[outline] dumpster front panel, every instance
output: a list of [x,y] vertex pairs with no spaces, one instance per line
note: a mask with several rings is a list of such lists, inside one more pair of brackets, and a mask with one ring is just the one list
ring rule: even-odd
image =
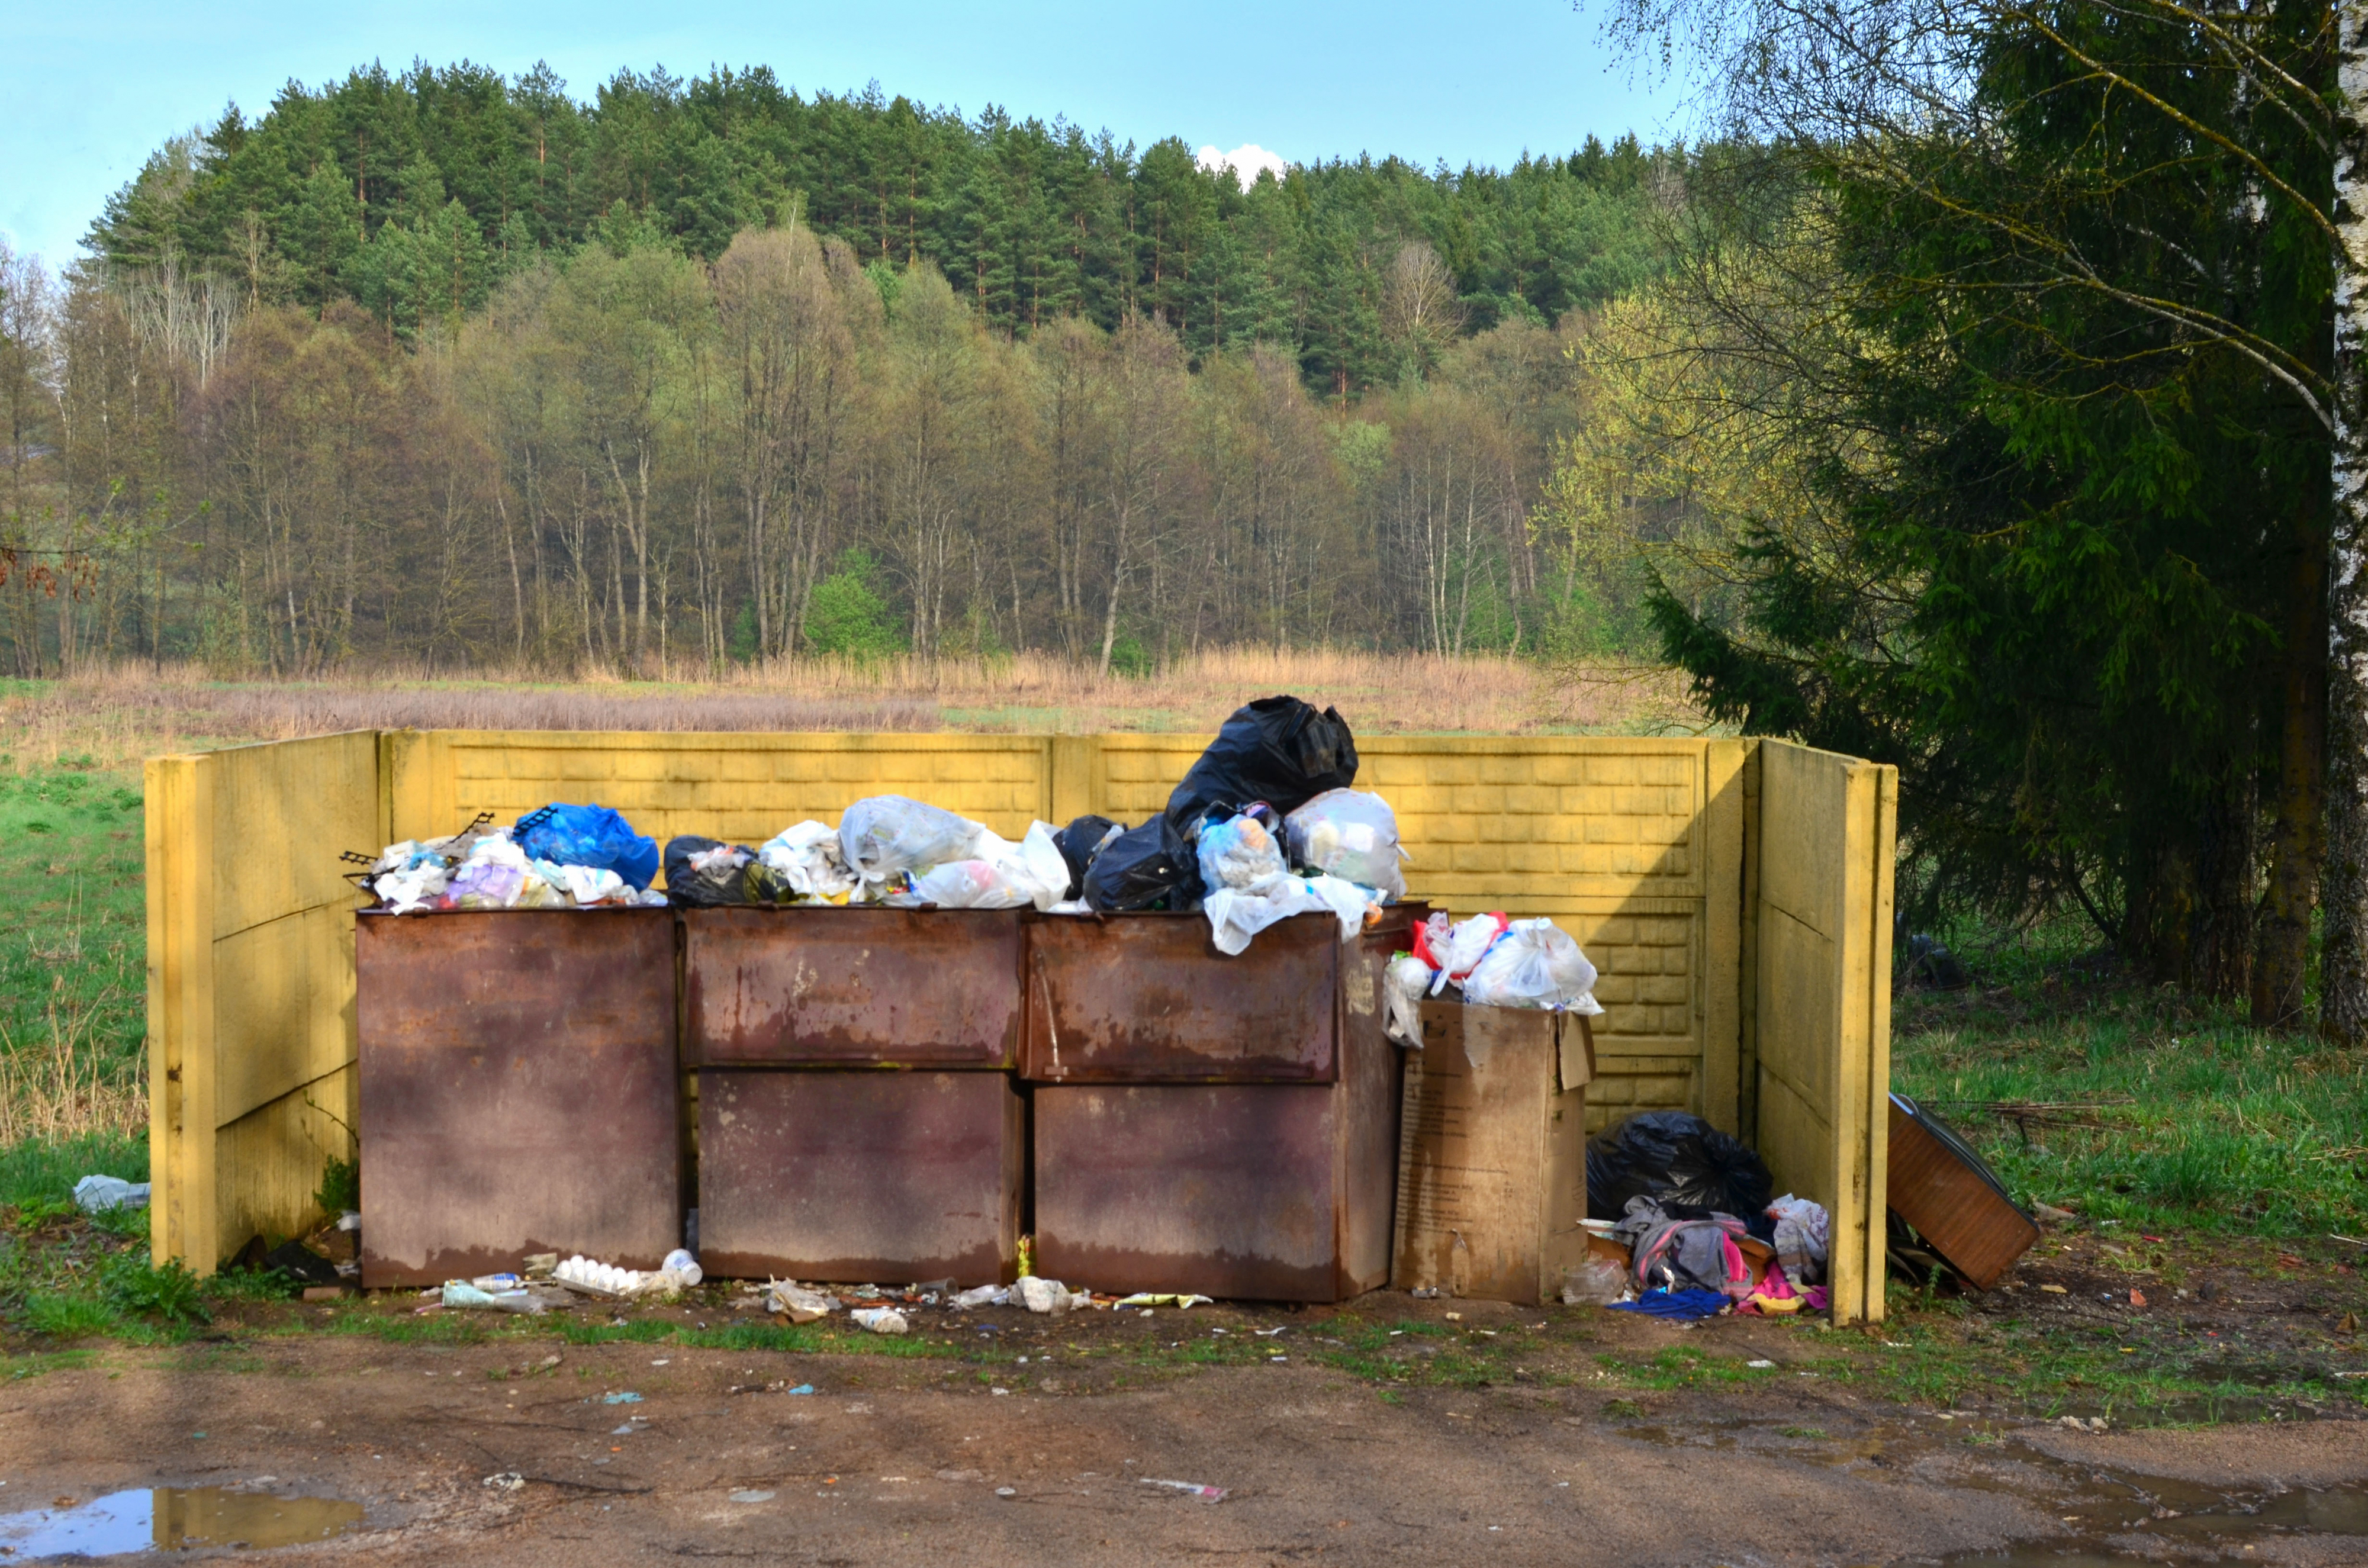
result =
[[1028,925],[1030,998],[1023,1074],[1044,1083],[1330,1083],[1337,1072],[1335,1004],[1340,936],[1338,919],[1326,913],[1296,915],[1269,927],[1240,956],[1227,957],[1214,949],[1204,915],[1156,915],[1042,918]]
[[515,1267],[529,1252],[581,1253],[629,1267],[655,1267],[681,1239],[681,1204],[672,920],[666,910],[364,914],[356,920],[364,1287],[416,1285]]
[[897,1284],[949,1277],[966,1286],[1013,1278],[1025,1156],[1024,1108],[1013,1079],[1003,1073],[708,1069],[700,1073],[700,1260],[708,1274],[723,1277]]
[[785,910],[700,909],[682,912],[689,1059],[704,1065],[784,1064],[1008,1068],[1015,1061],[1021,1032],[1022,921],[1019,911],[931,911],[813,907]]
[[1337,1174],[1342,1096],[1327,1086],[1271,1085],[1040,1085],[1034,1092],[1035,1238],[1037,1271],[1077,1289],[1198,1292],[1223,1299],[1330,1301],[1357,1291],[1343,1285],[1338,1266],[1342,1195]]

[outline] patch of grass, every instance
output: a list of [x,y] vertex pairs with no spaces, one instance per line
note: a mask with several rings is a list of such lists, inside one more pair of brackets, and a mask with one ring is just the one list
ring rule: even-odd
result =
[[[0,1149],[0,1206],[20,1207],[43,1200],[70,1206],[73,1185],[83,1176],[100,1173],[136,1183],[150,1180],[147,1136],[144,1128],[133,1132],[102,1131],[60,1140],[26,1142]],[[146,1228],[145,1210],[129,1211],[138,1216],[142,1231]]]
[[36,1292],[27,1297],[24,1308],[25,1325],[33,1333],[60,1340],[117,1335],[129,1325],[119,1307],[93,1294]]
[[[2287,1236],[2368,1228],[2368,1054],[2333,1051],[2311,1035],[2250,1028],[2237,1007],[2199,1003],[2127,981],[2079,952],[2083,932],[2062,926],[2010,937],[1961,933],[1957,947],[1980,983],[1964,994],[1902,994],[1894,1017],[1893,1080],[1970,1141],[2016,1196],[2146,1228]],[[2037,1113],[2023,1128],[1987,1108],[2002,1103],[2074,1108]]]
[[12,917],[0,925],[0,1146],[32,1139],[52,1142],[97,1132],[129,1136],[146,1122],[142,1066],[145,988],[144,841],[142,803],[136,774],[97,770],[91,756],[76,754],[52,767],[21,774],[0,769],[0,903]]

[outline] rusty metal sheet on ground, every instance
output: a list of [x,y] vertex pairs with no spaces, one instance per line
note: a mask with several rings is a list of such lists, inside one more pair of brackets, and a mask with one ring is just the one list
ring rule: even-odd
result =
[[680,1240],[681,1205],[672,915],[666,910],[466,912],[413,915],[361,915],[356,921],[363,1283],[370,1288],[428,1283],[511,1267],[528,1252],[582,1253],[626,1267],[655,1267]]
[[1014,1062],[1021,1033],[1021,912],[814,908],[780,910],[702,909],[683,911],[688,1059],[703,1065],[776,1063],[1006,1068]]
[[1331,1301],[1346,1294],[1338,1272],[1341,1188],[1337,1174],[1343,1096],[1329,1085],[1039,1085],[1033,1095],[1036,1255],[1038,1272],[1073,1286],[1115,1290],[1193,1291],[1228,1299]]
[[1025,1077],[1046,1083],[1329,1083],[1336,1075],[1335,999],[1340,940],[1338,922],[1327,913],[1295,915],[1260,932],[1246,952],[1230,958],[1214,949],[1204,915],[1144,915],[1040,919],[1030,923]]
[[966,1287],[1012,1278],[1025,1158],[1023,1108],[1014,1079],[1002,1073],[708,1068],[699,1074],[701,1266],[714,1276],[898,1284],[951,1276]]

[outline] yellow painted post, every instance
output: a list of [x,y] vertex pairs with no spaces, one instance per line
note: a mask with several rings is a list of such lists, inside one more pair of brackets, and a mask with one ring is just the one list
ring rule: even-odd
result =
[[1759,1136],[1759,1065],[1760,854],[1762,839],[1762,744],[1753,740],[1746,752],[1738,782],[1742,797],[1736,947],[1738,1125],[1746,1140],[1756,1143]]
[[1863,1312],[1868,1322],[1882,1322],[1885,1314],[1887,1204],[1887,1144],[1890,1068],[1891,973],[1898,775],[1896,767],[1872,767],[1876,798],[1870,866],[1871,910],[1867,938],[1870,987],[1867,1038],[1869,1094],[1861,1142],[1867,1176],[1866,1189],[1870,1214]]
[[201,1275],[212,1272],[218,1260],[215,1196],[215,1057],[213,814],[211,767],[204,756],[175,756],[149,760],[144,768],[151,1112],[152,1257],[158,1264],[178,1256]]
[[1702,960],[1702,1117],[1725,1132],[1741,1135],[1741,941],[1745,802],[1743,773],[1753,742],[1712,741],[1704,748],[1704,949]]
[[1835,1040],[1834,1102],[1829,1108],[1836,1200],[1829,1245],[1836,1324],[1865,1319],[1869,1300],[1879,1301],[1884,1258],[1884,1219],[1873,1189],[1867,1128],[1877,1089],[1872,1080],[1871,1045],[1875,879],[1874,855],[1880,820],[1879,769],[1837,758],[1836,781],[1842,792],[1843,851],[1833,869],[1840,883],[1836,939],[1839,1013]]
[[1079,816],[1094,813],[1100,792],[1100,738],[1088,735],[1055,735],[1047,738],[1047,786],[1044,819],[1061,826]]

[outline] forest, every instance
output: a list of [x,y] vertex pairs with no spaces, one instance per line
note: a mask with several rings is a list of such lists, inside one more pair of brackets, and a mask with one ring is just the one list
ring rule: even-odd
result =
[[621,74],[581,104],[542,70],[513,81],[467,65],[363,71],[169,142],[105,206],[80,260],[55,275],[20,256],[0,279],[0,413],[7,421],[6,644],[20,675],[133,655],[288,676],[360,660],[666,673],[789,653],[1056,652],[1106,669],[1151,669],[1180,650],[1243,643],[1509,651],[1593,648],[1641,634],[1633,575],[1554,539],[1539,514],[1547,472],[1576,425],[1576,324],[1661,267],[1644,206],[1686,153],[1598,143],[1503,171],[1338,161],[1243,183],[1169,138],[1143,150],[1064,124],[928,110],[879,95],[797,97],[762,68],[689,79]]

